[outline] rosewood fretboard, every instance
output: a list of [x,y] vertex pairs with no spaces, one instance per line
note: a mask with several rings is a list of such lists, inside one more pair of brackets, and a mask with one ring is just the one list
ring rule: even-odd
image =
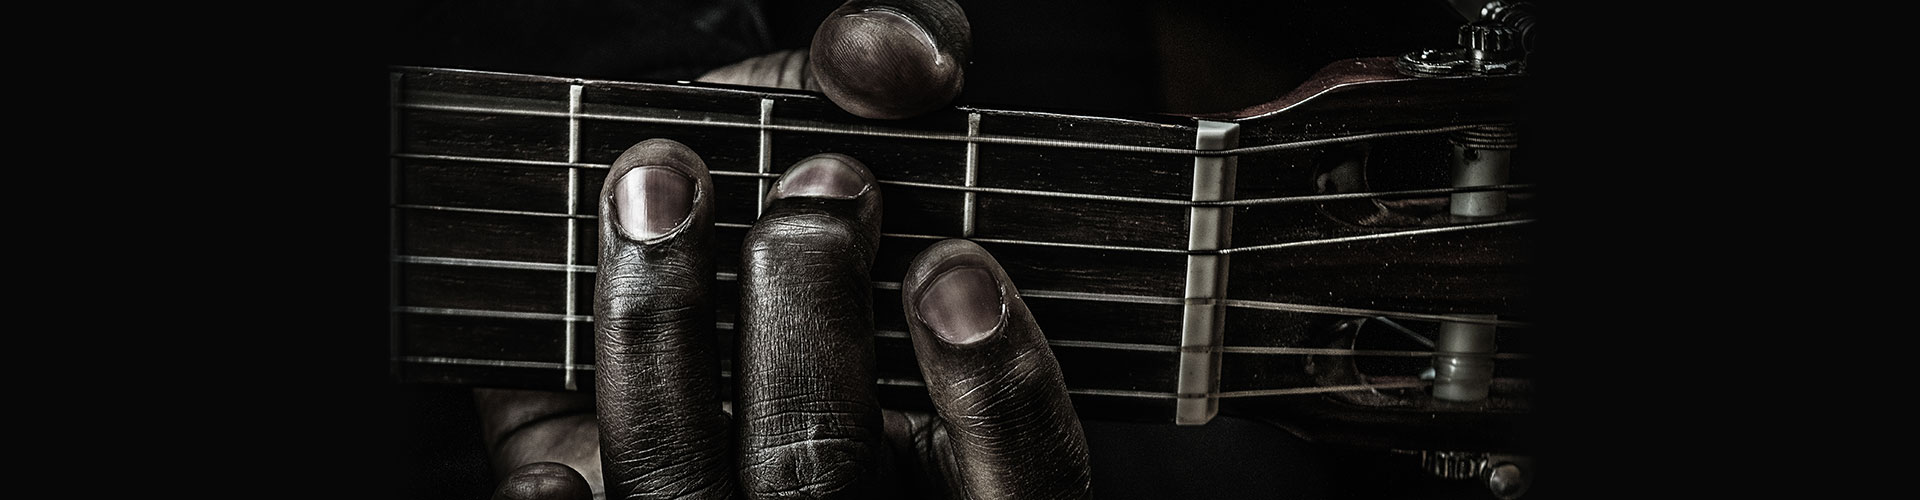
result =
[[[1322,427],[1333,433],[1372,436],[1363,426],[1412,426],[1428,436],[1437,427],[1501,426],[1529,412],[1530,315],[1525,171],[1510,185],[1453,189],[1448,178],[1449,137],[1462,130],[1523,119],[1513,102],[1524,76],[1422,79],[1395,74],[1386,58],[1340,61],[1274,103],[1223,117],[1100,116],[959,106],[907,121],[873,121],[846,114],[815,93],[680,83],[611,82],[427,68],[392,70],[392,368],[398,381],[564,390],[592,390],[596,196],[611,160],[645,138],[672,138],[695,149],[712,171],[716,191],[717,340],[731,353],[739,246],[769,185],[790,164],[819,152],[856,156],[877,174],[884,194],[883,241],[874,273],[881,399],[910,407],[926,399],[900,311],[899,283],[909,259],[940,238],[971,238],[1002,261],[1048,335],[1083,415],[1201,424],[1217,407]],[[1444,405],[1427,398],[1417,373],[1432,354],[1416,337],[1431,335],[1440,320],[1495,322],[1502,350],[1492,399],[1473,405]],[[1449,192],[1511,190],[1517,209],[1505,216],[1463,221],[1443,215]],[[1432,438],[1511,441],[1499,430],[1481,436]],[[1461,320],[1462,313],[1499,315],[1495,320]]]

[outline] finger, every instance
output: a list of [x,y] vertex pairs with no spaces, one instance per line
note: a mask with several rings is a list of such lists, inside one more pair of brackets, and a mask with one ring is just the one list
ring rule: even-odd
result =
[[493,493],[492,500],[589,500],[594,497],[587,480],[567,465],[551,462],[536,462],[514,469]]
[[739,62],[709,71],[695,80],[702,82],[819,91],[819,87],[813,82],[808,66],[808,51],[795,49],[776,52],[743,60]]
[[830,14],[817,29],[810,48],[810,70],[820,90],[843,109],[855,115],[870,118],[895,119],[916,116],[950,104],[964,85],[964,69],[971,43],[970,26],[962,9],[951,0],[851,0]]
[[826,498],[864,498],[878,488],[883,459],[881,415],[874,394],[873,317],[869,276],[879,238],[880,197],[872,174],[854,158],[832,154],[809,157],[789,169],[769,192],[770,206],[745,237],[740,275],[741,295],[736,384],[741,486],[749,498],[793,497]]
[[715,276],[711,259],[713,189],[706,166],[695,153],[680,143],[656,138],[634,145],[614,161],[601,195],[599,226],[600,249],[595,301],[597,411],[607,497],[723,498],[733,489],[727,419],[718,396],[718,366],[708,285]]
[[903,304],[917,358],[946,436],[945,450],[935,450],[935,459],[950,475],[948,485],[966,491],[966,498],[1086,498],[1091,476],[1085,439],[1059,369],[1042,333],[1003,268],[982,248],[967,240],[946,240],[927,248],[910,265],[902,290]]
[[601,475],[599,438],[594,412],[596,404],[592,395],[584,393],[482,388],[474,388],[474,405],[481,421],[483,439],[496,477],[507,477],[513,471],[534,463],[549,462],[563,464],[585,479],[589,487],[599,487],[605,483]]

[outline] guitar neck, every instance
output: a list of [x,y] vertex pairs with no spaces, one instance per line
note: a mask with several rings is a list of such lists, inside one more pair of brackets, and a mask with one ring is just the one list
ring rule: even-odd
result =
[[[907,121],[874,121],[848,115],[816,93],[681,83],[612,82],[429,68],[392,70],[392,370],[400,382],[568,390],[593,389],[592,286],[597,255],[595,200],[610,162],[629,145],[650,138],[672,138],[698,151],[712,172],[716,203],[716,329],[722,352],[732,352],[740,242],[760,211],[769,185],[785,167],[815,153],[836,152],[858,157],[872,169],[886,193],[880,250],[873,272],[880,396],[891,404],[922,406],[926,397],[900,311],[899,283],[912,256],[942,238],[968,238],[986,247],[1003,263],[1046,332],[1084,416],[1202,424],[1230,398],[1229,410],[1348,422],[1354,419],[1299,406],[1368,400],[1387,411],[1360,420],[1391,423],[1434,412],[1415,373],[1432,352],[1384,328],[1430,333],[1447,320],[1494,324],[1504,345],[1527,345],[1525,212],[1461,221],[1422,212],[1457,191],[1445,179],[1449,134],[1518,121],[1519,76],[1423,79],[1398,75],[1387,59],[1343,60],[1275,102],[1220,116],[1095,115],[959,106]],[[1525,377],[1496,380],[1501,396],[1437,419],[1461,425],[1526,413]],[[1502,350],[1508,374],[1525,374],[1525,351]]]

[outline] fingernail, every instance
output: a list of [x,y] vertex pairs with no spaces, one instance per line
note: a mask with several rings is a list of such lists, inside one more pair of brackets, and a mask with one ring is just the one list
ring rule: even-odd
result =
[[987,269],[976,267],[960,267],[945,272],[933,280],[922,293],[916,308],[920,319],[945,341],[955,344],[969,344],[990,336],[1000,324],[1005,308],[998,283]]
[[694,181],[685,175],[667,167],[640,167],[629,170],[617,181],[612,200],[617,217],[615,223],[628,238],[641,241],[655,239],[671,232],[685,221],[691,212],[695,191]]
[[812,197],[845,199],[857,197],[869,189],[871,184],[863,169],[853,164],[848,160],[832,156],[815,156],[802,161],[789,169],[771,191],[770,196],[776,199],[792,197]]

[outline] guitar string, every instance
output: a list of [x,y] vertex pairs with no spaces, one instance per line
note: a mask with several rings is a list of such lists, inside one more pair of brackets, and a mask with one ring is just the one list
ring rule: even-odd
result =
[[[1225,391],[1217,392],[1213,396],[1223,398],[1298,395],[1414,388],[1432,385],[1427,381],[1374,384],[1343,385]],[[478,366],[558,370],[567,367],[561,363],[517,360],[497,360],[434,356],[399,356],[396,361],[419,364]],[[1127,397],[1157,399],[1174,399],[1179,397],[1173,393],[1134,390],[1078,388],[1068,387],[1067,392],[1071,394]],[[874,382],[879,385],[910,387],[926,387],[924,380],[887,377],[877,377]],[[573,364],[571,369],[585,371],[597,371],[597,364]],[[729,380],[733,375],[731,370],[722,369],[718,375]]]
[[[1376,132],[1310,140],[1303,140],[1219,150],[1205,150],[1171,147],[1146,146],[1004,136],[988,134],[970,136],[963,134],[901,131],[857,126],[827,127],[775,124],[761,124],[756,121],[715,120],[712,115],[697,119],[581,113],[579,119],[670,125],[761,130],[908,139],[1126,152],[1188,156],[1234,156],[1375,140],[1395,137],[1438,134],[1476,128],[1486,124],[1455,125],[1395,131]],[[566,117],[564,112],[498,107],[470,106],[410,102],[399,104],[400,108],[430,111],[539,117]],[[716,114],[725,118],[745,115]]]
[[[750,128],[811,132],[836,133],[890,137],[965,141],[971,143],[995,143],[1116,150],[1137,152],[1194,155],[1201,152],[1172,148],[1158,148],[1065,141],[993,137],[975,137],[956,138],[950,135],[901,133],[870,131],[848,131],[830,128],[774,125],[758,124],[735,124],[719,122],[602,115],[581,115],[574,109],[572,113],[559,115],[577,119],[602,119],[622,121],[640,121],[701,126],[742,126]],[[1528,185],[1504,185],[1461,189],[1412,190],[1400,193],[1350,193],[1279,198],[1238,200],[1230,202],[1199,202],[1099,195],[991,188],[958,189],[965,191],[1044,196],[1059,196],[1110,201],[1195,206],[1202,204],[1240,206],[1384,197],[1392,194],[1411,195],[1472,191],[1526,189]],[[1472,127],[1461,126],[1417,131],[1405,131],[1250,147],[1210,153],[1217,155],[1241,154],[1306,147],[1399,135],[1436,133]],[[1461,228],[1431,228],[1390,234],[1365,235],[1316,241],[1295,242],[1229,249],[1221,253],[1279,248],[1312,244],[1351,241],[1457,230]],[[1323,306],[1302,306],[1229,300],[1229,305],[1312,312],[1317,309],[1340,310]],[[953,189],[957,187],[934,184],[893,181],[894,184],[939,189]],[[1485,225],[1489,227],[1529,222],[1522,220]],[[503,114],[519,114],[514,110],[492,109]],[[924,235],[893,235],[905,237],[944,238]],[[1234,397],[1237,393],[1219,393],[1219,397]],[[1271,352],[1275,349],[1296,349],[1292,348],[1254,348]],[[516,211],[494,210],[490,213],[512,213]],[[1046,243],[1011,240],[1010,243]],[[728,175],[732,172],[715,171],[716,175]],[[748,175],[756,177],[777,177],[777,175]],[[1253,391],[1276,395],[1278,391]],[[484,108],[468,108],[481,112],[489,112]],[[432,106],[418,106],[417,109],[432,109]],[[456,107],[440,107],[446,110],[456,110]],[[1127,247],[1109,247],[1106,249],[1127,249]],[[577,162],[567,162],[568,166],[576,166]],[[538,112],[528,114],[553,115]],[[1078,245],[1095,248],[1100,246]]]
[[[1398,319],[1479,324],[1516,328],[1532,327],[1532,323],[1507,319],[1492,319],[1425,313],[1237,299],[1223,299],[1222,303],[1230,307],[1356,317],[1368,317],[1381,316]],[[555,271],[598,272],[589,266],[474,259],[402,255],[394,258],[397,262],[453,266]],[[1076,300],[1098,302],[1167,305],[1184,305],[1186,300],[1180,298],[1082,292],[1021,289],[1020,296],[1027,297]],[[519,317],[525,319],[562,319],[572,321],[590,321],[590,316],[545,313],[473,310],[461,310],[494,317]],[[898,290],[902,285],[898,282],[874,281],[875,289]],[[737,281],[737,274],[716,272],[716,279],[723,281]]]
[[[394,311],[401,313],[464,317],[481,317],[510,319],[562,321],[592,323],[595,319],[589,315],[576,315],[549,313],[412,306],[399,306]],[[1431,356],[1433,351],[1383,350],[1249,346],[1222,346],[1219,352],[1237,354],[1286,355],[1376,356],[1395,357],[1416,357]],[[1182,351],[1180,346],[1063,339],[1049,341],[1050,345],[1068,347],[1176,353]],[[1528,353],[1503,352],[1495,354],[1495,359],[1531,359]],[[898,331],[877,331],[877,337],[907,338],[907,333]],[[715,322],[716,328],[730,331],[735,325],[730,322]]]
[[[1418,189],[1290,196],[1219,201],[1198,201],[1054,191],[955,185],[880,179],[879,184],[974,193],[999,194],[1172,206],[1177,207],[1260,206],[1365,199],[1385,199],[1444,194],[1492,191],[1523,192],[1537,187],[1528,183]],[[390,156],[407,159],[561,167],[604,169],[610,168],[609,164],[585,163],[440,155],[412,153],[395,153]],[[713,176],[777,179],[781,174],[722,170],[709,170]]]
[[[449,73],[514,78],[547,83],[585,86],[596,90],[645,91],[654,88],[665,89],[668,93],[691,94],[705,97],[716,94],[726,94],[728,98],[771,100],[768,96],[774,93],[771,89],[742,90],[719,87],[685,87],[692,82],[679,81],[679,86],[667,84],[524,75],[483,71],[406,66],[398,66],[392,75],[397,83],[402,73]],[[955,109],[964,112],[994,116],[1034,115],[1055,116],[1071,116],[1092,121],[1106,121],[1155,127],[1174,127],[1181,126],[1113,117],[1065,115],[1055,113],[1000,110],[956,104]],[[1215,155],[1228,155],[1325,144],[1319,141],[1307,141],[1302,143],[1286,143],[1211,151],[1187,150],[1176,148],[1154,148],[1156,152],[1171,154],[1201,153]],[[519,102],[525,105],[519,110],[533,110],[538,113],[537,109],[552,106],[549,100],[476,95],[464,97],[495,103]],[[1395,135],[1438,133],[1474,128],[1482,125],[1476,124],[1387,133]],[[421,97],[459,100],[463,94],[416,90],[405,94]],[[415,104],[407,102],[396,82],[390,105],[397,107]],[[703,113],[709,118],[689,125],[715,125],[711,115],[735,116],[729,113]],[[790,99],[821,100],[818,96],[788,93],[779,96]],[[596,104],[600,107],[637,110],[658,109],[609,104]],[[838,129],[827,129],[820,132],[842,132]],[[957,140],[949,137],[927,137],[940,139]],[[1077,143],[1097,146],[1102,143]],[[488,109],[478,105],[467,108]]]
[[[1537,219],[1517,219],[1513,220],[1465,224],[1419,229],[1390,231],[1360,235],[1237,247],[1215,250],[1196,250],[1061,242],[982,237],[966,238],[973,241],[980,242],[1037,246],[1168,254],[1191,255],[1228,254],[1380,239],[1395,238],[1512,226],[1533,222]],[[472,213],[594,220],[597,216],[582,214],[574,215],[546,212],[409,204],[396,204],[395,208]],[[950,235],[929,235],[905,233],[881,233],[883,237],[918,239],[949,239],[962,237]],[[739,223],[717,222],[713,226],[734,229],[750,228],[751,224]]]

